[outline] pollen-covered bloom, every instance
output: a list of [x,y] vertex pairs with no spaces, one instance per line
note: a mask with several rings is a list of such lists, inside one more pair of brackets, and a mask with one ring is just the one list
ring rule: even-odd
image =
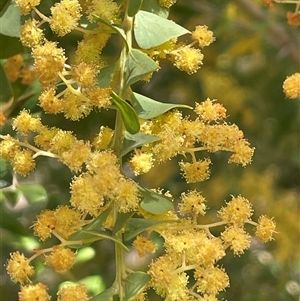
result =
[[103,19],[107,22],[112,24],[116,20],[119,15],[119,8],[117,3],[112,0],[92,0],[88,11],[89,13],[88,18],[91,22],[95,21],[94,15]]
[[8,58],[5,63],[4,66],[5,71],[9,81],[11,82],[15,82],[19,77],[21,68],[22,68],[23,62],[24,61],[22,55],[20,54],[18,54]]
[[62,237],[66,239],[79,228],[80,228],[82,224],[81,221],[81,213],[80,213],[74,209],[67,206],[60,206],[55,210],[54,214],[55,220],[55,229],[54,227],[55,232],[59,234]]
[[251,237],[243,228],[235,226],[231,226],[227,228],[221,233],[221,237],[225,244],[225,246],[230,246],[230,248],[233,252],[236,256],[237,255],[243,254],[246,249],[249,249],[251,241]]
[[202,293],[206,293],[214,295],[218,294],[221,291],[225,290],[225,288],[229,286],[229,278],[227,274],[223,268],[211,266],[209,267],[197,267],[194,273],[194,276],[197,282],[197,291]]
[[29,14],[33,8],[34,7],[39,5],[40,4],[40,0],[16,0],[15,4],[19,7],[22,14],[25,15]]
[[207,26],[203,25],[205,26],[197,26],[193,32],[192,33],[192,39],[198,42],[199,46],[202,47],[209,46],[215,39],[213,36],[213,32],[209,30],[208,30]]
[[132,244],[133,246],[137,251],[140,257],[144,257],[147,253],[153,253],[157,250],[158,246],[158,245],[151,240],[142,235],[138,235]]
[[57,294],[58,298],[57,300],[60,301],[86,301],[89,299],[88,294],[87,287],[83,284],[80,284],[76,285],[68,285],[61,288]]
[[197,115],[199,115],[199,118],[206,122],[220,120],[226,118],[226,110],[222,104],[216,102],[216,100],[211,100],[208,98],[203,102],[199,104],[197,102],[194,110]]
[[233,224],[237,226],[243,226],[246,221],[249,220],[253,213],[253,211],[251,203],[245,198],[241,196],[236,196],[238,197],[232,197],[232,200],[223,207],[218,211],[218,214],[222,220],[227,222],[228,223]]
[[46,87],[52,85],[57,78],[58,77],[58,73],[62,71],[67,57],[64,56],[64,51],[62,48],[58,48],[56,43],[47,41],[42,45],[37,45],[32,51],[32,55],[34,59],[34,63],[36,74],[42,85],[42,86]]
[[177,0],[158,0],[160,6],[169,8],[170,7],[174,4],[175,4]]
[[297,12],[293,12],[289,11],[288,13],[287,11],[287,16],[288,24],[294,26],[299,26],[300,24],[300,16],[299,11]]
[[300,93],[300,73],[294,73],[294,74],[286,78],[286,79],[283,84],[283,90],[286,96],[287,97],[293,99],[297,97]]
[[89,87],[94,85],[96,81],[96,76],[98,71],[95,65],[91,64],[88,64],[84,62],[82,62],[77,65],[72,66],[72,75],[79,85],[83,87]]
[[203,55],[199,49],[194,48],[187,46],[181,46],[170,53],[173,61],[174,61],[174,66],[178,68],[178,69],[187,73],[188,74],[192,74],[196,72],[200,67],[203,63],[202,62],[204,56]]
[[44,37],[43,32],[43,30],[38,27],[38,21],[34,19],[27,19],[21,27],[20,32],[20,39],[23,45],[30,48],[40,44]]
[[55,216],[54,211],[49,210],[45,210],[41,212],[37,218],[36,222],[33,225],[34,233],[43,241],[44,241],[50,237],[52,233],[56,226],[57,220]]
[[29,111],[23,109],[16,118],[14,118],[12,125],[14,130],[18,131],[20,133],[25,136],[27,136],[29,132],[29,131],[34,132],[38,132],[42,128],[42,124],[40,118],[38,117],[35,118],[30,115]]
[[52,266],[57,272],[63,272],[68,270],[74,265],[76,257],[75,253],[69,249],[59,245],[55,246],[53,246],[53,250],[50,255],[45,256],[45,262],[48,266]]
[[153,154],[149,152],[142,152],[138,150],[136,150],[134,155],[133,156],[130,160],[129,165],[132,169],[135,175],[138,175],[146,173],[153,167],[153,163],[154,159],[153,158]]
[[53,88],[49,88],[49,89],[44,90],[39,97],[39,103],[45,112],[45,113],[56,114],[60,113],[63,109],[63,105],[61,100],[55,96],[55,91]]
[[269,241],[273,239],[273,237],[272,237],[275,232],[276,226],[276,224],[274,220],[265,216],[260,216],[258,222],[258,224],[256,228],[256,232],[255,234],[258,239],[263,242],[265,242]]
[[34,301],[32,300],[41,301],[49,301],[51,298],[49,294],[47,292],[47,288],[45,284],[41,283],[36,283],[38,284],[31,285],[27,285],[22,287],[20,292],[19,293],[19,301]]
[[33,157],[33,153],[32,151],[28,149],[23,149],[25,150],[18,150],[14,153],[14,157],[11,160],[14,172],[18,173],[22,176],[26,176],[34,169],[36,165],[35,161]]
[[58,34],[58,36],[63,36],[72,31],[76,27],[81,16],[81,7],[78,0],[63,0],[51,7],[51,16],[49,22],[50,27],[52,31]]
[[93,145],[97,150],[103,149],[107,148],[113,136],[114,131],[108,127],[101,126],[98,135],[94,138]]
[[194,183],[203,181],[209,178],[210,173],[209,166],[211,164],[211,160],[207,158],[206,159],[197,161],[191,163],[187,162],[183,162],[183,161],[179,162],[180,169],[182,170],[184,178],[186,179],[187,183]]
[[34,270],[33,266],[30,265],[29,259],[28,259],[22,254],[18,252],[15,252],[10,254],[10,258],[7,263],[6,268],[6,269],[12,280],[12,281],[17,282],[23,283],[29,281],[29,277],[30,277],[34,274]]
[[206,206],[205,204],[206,200],[198,191],[194,190],[192,191],[187,192],[189,193],[182,193],[181,196],[182,202],[179,203],[179,212],[182,214],[190,214],[190,213],[198,215],[199,214],[203,215],[205,214]]
[[6,135],[4,141],[3,139],[0,143],[0,154],[3,158],[4,160],[8,160],[14,157],[16,152],[17,151],[21,148],[20,147],[18,144],[18,140],[8,135]]

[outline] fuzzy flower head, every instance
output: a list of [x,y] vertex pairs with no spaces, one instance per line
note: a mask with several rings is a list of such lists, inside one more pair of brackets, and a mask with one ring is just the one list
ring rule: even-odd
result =
[[96,76],[98,71],[96,67],[96,66],[82,62],[77,65],[73,66],[72,71],[73,78],[75,79],[80,86],[85,87],[90,87],[94,85],[96,81]]
[[22,254],[18,252],[15,252],[10,254],[10,258],[7,263],[6,268],[6,269],[12,280],[12,281],[21,283],[28,282],[30,277],[34,274],[34,269],[32,265],[31,267],[29,260]]
[[198,42],[199,46],[202,47],[209,46],[215,39],[213,36],[213,32],[209,30],[208,30],[207,26],[203,25],[205,26],[197,26],[193,32],[192,33],[192,39]]
[[30,285],[24,286],[22,287],[20,292],[19,293],[19,301],[34,301],[32,300],[39,301],[49,301],[51,298],[49,294],[47,292],[47,286],[42,283],[38,283],[34,285]]
[[179,212],[182,214],[189,214],[191,213],[197,215],[199,214],[204,215],[205,213],[206,207],[205,203],[206,201],[204,197],[198,192],[194,190],[187,193],[182,193],[181,197],[182,201],[179,205]]
[[299,26],[300,24],[300,16],[299,11],[297,12],[293,12],[289,11],[288,13],[287,11],[287,16],[288,24],[292,26]]
[[146,173],[153,167],[153,163],[154,159],[153,158],[153,154],[149,152],[149,153],[138,151],[140,150],[136,150],[134,155],[130,160],[129,164],[133,171],[135,175],[138,175]]
[[252,158],[254,153],[255,148],[254,147],[250,147],[250,145],[248,141],[244,139],[241,139],[236,142],[233,147],[233,152],[234,152],[230,157],[228,161],[229,163],[233,163],[240,164],[243,166],[245,166],[252,162]]
[[158,0],[160,6],[168,8],[175,4],[177,0]]
[[15,4],[19,7],[22,14],[25,15],[29,14],[34,7],[39,5],[40,4],[40,0],[16,0]]
[[100,109],[102,108],[106,108],[111,105],[112,101],[111,100],[111,89],[110,87],[104,88],[96,87],[92,87],[94,88],[89,89],[86,94],[89,99],[90,103]]
[[232,197],[232,200],[223,207],[218,211],[218,214],[222,220],[228,223],[233,224],[237,226],[243,226],[246,221],[249,220],[253,213],[253,211],[251,203],[245,198],[241,196],[236,196],[238,197]]
[[179,162],[180,169],[182,170],[184,178],[186,179],[187,183],[194,183],[203,181],[209,178],[210,173],[209,166],[211,164],[211,160],[207,158],[205,159],[190,163],[188,162]]
[[35,118],[30,115],[29,111],[28,111],[24,109],[19,114],[13,121],[12,125],[14,130],[17,131],[24,136],[27,136],[30,131],[33,132],[38,132],[42,128],[42,124],[40,118]]
[[32,55],[34,59],[34,63],[36,74],[41,83],[44,87],[52,85],[57,78],[58,77],[58,73],[62,71],[67,57],[64,56],[64,51],[62,48],[58,48],[56,43],[52,42],[46,41],[44,45],[38,45],[32,50]]
[[197,72],[197,71],[203,63],[202,62],[204,56],[203,55],[199,49],[197,49],[187,46],[183,46],[178,48],[171,52],[171,56],[174,61],[174,66],[190,75]]
[[294,74],[286,78],[286,79],[283,84],[283,90],[287,98],[295,99],[300,93],[300,73],[294,73]]
[[38,27],[38,23],[37,20],[33,19],[27,19],[21,27],[20,31],[20,39],[22,43],[25,47],[29,47],[31,48],[41,43],[44,37],[43,30]]
[[87,213],[93,216],[97,216],[99,213],[104,202],[103,196],[96,190],[97,184],[94,179],[90,174],[82,174],[72,180],[71,187],[71,197],[70,202],[72,206],[76,208],[79,212]]
[[63,36],[72,31],[76,27],[81,16],[81,6],[77,0],[63,0],[51,7],[51,17],[49,23],[51,30],[60,36]]
[[65,286],[59,290],[58,294],[57,292],[58,297],[57,301],[86,301],[89,299],[88,294],[87,288],[85,285],[81,284],[77,285],[71,285]]
[[98,135],[94,138],[93,145],[97,150],[99,150],[107,148],[113,136],[113,130],[108,127],[101,126]]
[[232,227],[228,227],[221,233],[221,237],[225,244],[225,246],[230,246],[230,248],[233,252],[235,255],[239,255],[243,254],[245,250],[250,248],[251,238],[251,236],[242,228],[235,226],[230,226]]
[[76,257],[76,254],[68,248],[64,248],[63,246],[58,245],[53,247],[53,250],[50,255],[45,256],[45,262],[48,266],[52,266],[55,270],[57,272],[63,272],[69,270],[74,265]]
[[44,90],[40,96],[39,97],[39,103],[45,112],[46,113],[52,114],[56,114],[61,113],[62,109],[63,111],[63,106],[62,101],[55,96],[55,91],[53,88],[49,88],[49,89]]
[[4,140],[3,139],[0,143],[0,154],[3,158],[4,160],[8,160],[14,157],[16,153],[20,148],[20,147],[18,144],[18,140],[17,140],[12,137],[8,135],[7,135]]
[[137,250],[139,257],[143,257],[147,254],[149,253],[153,253],[157,250],[158,246],[158,245],[151,240],[142,235],[138,235],[132,244],[135,249]]
[[102,19],[111,24],[113,24],[117,19],[119,15],[119,8],[117,3],[112,0],[92,0],[88,10],[89,13],[88,18],[91,22],[95,22],[95,18],[93,15]]
[[199,115],[199,118],[205,122],[215,121],[220,120],[226,118],[226,110],[223,105],[220,104],[215,102],[217,100],[211,100],[208,98],[203,102],[199,104],[197,102],[194,110],[197,115]]
[[53,211],[49,210],[44,210],[46,211],[41,212],[37,218],[37,220],[33,225],[34,233],[43,241],[44,241],[50,237],[52,233],[56,226],[57,220]]
[[265,216],[260,216],[258,222],[258,224],[256,228],[256,232],[255,234],[258,239],[262,242],[265,242],[269,241],[273,239],[273,237],[272,237],[275,232],[276,227],[276,223],[272,219]]
[[218,294],[221,291],[225,290],[226,287],[229,287],[229,278],[227,274],[223,268],[216,267],[212,266],[206,268],[202,267],[198,267],[194,272],[194,276],[197,282],[197,291],[202,293],[206,293],[214,295]]
[[14,154],[14,156],[11,161],[13,169],[13,171],[21,175],[22,176],[26,176],[36,167],[36,163],[33,157],[33,153],[32,151],[28,149],[23,149],[25,150],[17,150]]
[[7,59],[4,65],[4,67],[7,77],[10,82],[14,82],[19,78],[21,67],[22,69],[23,61],[24,61],[22,56],[21,54],[17,54]]

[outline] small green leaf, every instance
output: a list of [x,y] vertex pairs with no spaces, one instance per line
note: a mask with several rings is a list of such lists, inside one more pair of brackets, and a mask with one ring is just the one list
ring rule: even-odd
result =
[[47,199],[47,195],[46,191],[43,186],[36,184],[20,184],[22,185],[18,185],[18,188],[23,195],[24,195],[28,202],[32,204],[34,203],[45,202]]
[[141,6],[143,2],[143,0],[129,0],[128,3],[128,16],[131,17],[132,17],[137,13]]
[[78,251],[76,257],[76,263],[84,263],[90,260],[95,257],[96,253],[94,248],[90,247],[85,247],[79,250]]
[[10,164],[1,157],[3,156],[0,156],[0,189],[11,186],[12,185],[13,177],[11,169]]
[[140,206],[146,211],[152,214],[158,215],[166,213],[169,211],[174,209],[174,206],[170,198],[167,197],[161,194],[155,192],[151,190],[140,186],[140,190],[144,197],[145,198],[141,201]]
[[117,106],[120,110],[123,120],[126,129],[129,133],[134,134],[138,133],[140,128],[138,117],[135,111],[126,101],[121,98],[114,92],[112,92],[112,97],[113,101]]
[[161,140],[161,138],[157,136],[152,135],[143,133],[138,133],[133,135],[127,132],[126,131],[124,138],[122,147],[121,156],[123,156],[125,155],[134,149],[145,144],[151,143],[154,142]]
[[182,108],[193,109],[190,106],[181,104],[164,103],[156,101],[152,99],[137,93],[133,93],[131,97],[132,103],[133,106],[136,111],[138,116],[143,119],[151,119],[160,115],[174,108]]
[[134,297],[138,295],[150,280],[151,279],[150,275],[140,271],[138,271],[132,273],[127,276],[125,284],[125,301],[131,301],[135,298]]
[[144,53],[139,50],[135,49],[133,49],[129,52],[125,65],[125,88],[129,87],[131,85],[136,82],[145,78],[145,76],[157,70],[158,66],[153,60]]
[[99,294],[95,296],[88,300],[91,301],[111,301],[113,300],[113,296],[117,294],[117,292],[116,288],[112,287],[109,288]]
[[101,69],[97,77],[98,83],[98,85],[102,88],[103,88],[107,87],[110,83],[112,79],[116,68],[116,64],[111,64],[113,65],[109,65]]
[[[3,59],[8,58],[17,54],[20,53],[24,52],[24,48],[19,39],[19,38],[8,36],[0,34],[0,45],[3,45],[0,48],[0,59]],[[3,46],[4,44],[5,46],[4,48]]]
[[14,37],[19,37],[20,35],[20,26],[21,22],[20,11],[19,7],[15,6],[15,3],[11,3],[9,7],[7,8],[5,12],[0,18],[0,25],[1,23],[0,29],[0,33],[7,36]]
[[81,283],[85,285],[87,287],[88,291],[92,293],[93,294],[98,294],[105,289],[105,284],[103,278],[99,275],[90,275],[92,276],[88,276],[80,280],[79,283]]
[[134,213],[135,212],[129,212],[127,213],[118,213],[118,214],[115,225],[114,226],[112,233],[114,235],[120,230],[124,227],[124,225],[127,221],[130,217],[131,218]]
[[156,15],[155,14],[140,10],[136,15],[135,18],[134,35],[138,45],[143,49],[147,49],[163,44],[171,39],[191,32],[180,26],[174,22]]
[[140,233],[155,225],[162,224],[160,223],[164,223],[167,221],[159,220],[152,220],[141,218],[130,218],[126,224],[126,229],[124,233],[124,240],[126,241],[130,240],[135,237]]

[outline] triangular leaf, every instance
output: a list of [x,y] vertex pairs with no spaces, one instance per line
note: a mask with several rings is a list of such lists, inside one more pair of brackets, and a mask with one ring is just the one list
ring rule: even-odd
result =
[[129,52],[125,65],[125,88],[129,87],[131,85],[136,82],[145,78],[145,76],[157,70],[158,66],[153,60],[144,53],[139,50],[135,49],[133,49]]
[[124,240],[127,241],[135,237],[140,233],[146,230],[152,226],[157,225],[163,223],[167,222],[166,221],[160,220],[152,220],[141,218],[130,218],[126,224],[126,230],[124,234]]
[[147,49],[163,44],[171,39],[191,32],[180,26],[174,22],[151,13],[141,10],[136,14],[135,18],[134,35],[138,45],[143,49]]
[[155,192],[151,190],[140,186],[139,188],[144,197],[140,204],[141,208],[148,212],[152,214],[158,215],[166,213],[169,211],[174,209],[174,205],[171,200],[171,198],[169,198],[161,194]]
[[104,88],[108,86],[112,80],[113,78],[114,73],[116,68],[116,64],[111,64],[113,65],[109,65],[101,69],[97,77],[97,81],[99,86],[102,88]]
[[126,213],[118,213],[118,214],[115,225],[114,226],[112,233],[114,235],[120,230],[124,227],[124,225],[127,221],[130,217],[131,218],[134,213],[135,212],[128,212]]
[[5,12],[0,18],[0,25],[1,23],[0,29],[0,33],[7,36],[14,37],[19,37],[20,33],[20,24],[21,22],[20,11],[19,7],[15,6],[15,3],[11,3],[9,7],[7,8]]
[[121,156],[123,156],[130,152],[132,150],[142,145],[154,142],[161,140],[161,138],[157,136],[152,135],[143,133],[138,133],[133,135],[127,132],[126,131],[124,138],[122,147]]
[[139,117],[143,119],[151,119],[160,115],[174,108],[182,108],[193,109],[190,106],[181,104],[164,103],[156,101],[152,99],[137,93],[133,93],[131,97],[132,103],[133,106]]
[[137,296],[139,292],[143,289],[150,280],[151,279],[150,275],[140,271],[136,272],[134,272],[128,275],[126,279],[125,286],[125,301],[129,301],[133,300],[135,296]]
[[138,118],[136,112],[131,105],[121,98],[114,92],[112,92],[112,99],[113,101],[117,106],[120,110],[123,120],[126,129],[129,133],[134,134],[138,133],[140,128],[140,126]]

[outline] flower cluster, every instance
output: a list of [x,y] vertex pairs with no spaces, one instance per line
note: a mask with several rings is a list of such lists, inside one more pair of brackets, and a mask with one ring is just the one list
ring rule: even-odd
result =
[[[176,106],[144,119],[139,117],[134,106],[124,101],[133,93],[127,83],[138,78],[144,80],[144,61],[130,69],[140,55],[147,63],[151,58],[158,61],[167,58],[180,70],[192,75],[201,67],[203,59],[202,48],[210,45],[215,39],[207,26],[198,26],[190,33],[191,43],[177,42],[177,36],[153,48],[138,51],[139,55],[128,58],[132,49],[132,35],[135,20],[129,14],[133,14],[136,7],[129,1],[119,4],[112,0],[60,0],[50,8],[49,16],[44,15],[39,8],[40,0],[15,0],[23,15],[30,15],[21,27],[20,39],[23,45],[31,48],[34,72],[42,91],[38,98],[40,107],[48,114],[63,114],[66,119],[76,121],[89,115],[93,109],[117,109],[115,129],[102,125],[94,139],[78,139],[72,131],[45,125],[41,117],[32,115],[29,110],[23,109],[12,121],[12,128],[17,134],[16,139],[10,135],[0,135],[0,156],[11,163],[15,173],[25,176],[35,169],[37,156],[48,156],[60,160],[74,173],[70,186],[70,205],[61,205],[54,209],[45,209],[37,217],[32,226],[34,233],[42,243],[51,238],[58,239],[59,243],[44,249],[34,250],[34,255],[28,258],[18,251],[12,253],[6,264],[6,269],[12,280],[21,284],[19,301],[39,300],[48,301],[50,297],[45,284],[30,282],[35,270],[32,260],[43,254],[45,264],[59,273],[70,270],[75,265],[76,253],[75,248],[103,239],[109,239],[115,243],[116,255],[116,281],[113,292],[122,299],[124,283],[131,285],[125,278],[130,275],[123,259],[126,250],[125,237],[135,238],[132,245],[141,257],[157,251],[159,245],[152,240],[151,233],[156,232],[163,238],[164,253],[150,263],[148,273],[143,276],[152,279],[138,290],[138,296],[129,296],[128,299],[145,300],[147,288],[151,287],[167,301],[194,300],[217,301],[217,295],[229,286],[229,277],[219,262],[226,254],[226,249],[231,249],[236,256],[250,248],[250,235],[245,228],[245,223],[254,226],[257,239],[263,242],[271,240],[275,230],[275,221],[263,215],[256,222],[252,220],[253,210],[249,201],[241,196],[235,196],[218,211],[219,221],[203,225],[200,220],[208,210],[207,199],[196,189],[182,193],[178,202],[174,202],[170,192],[142,187],[124,172],[123,156],[131,152],[128,163],[135,176],[149,172],[155,164],[161,164],[177,156],[185,157],[178,164],[187,183],[195,183],[209,179],[212,160],[210,153],[225,151],[231,153],[228,162],[245,166],[251,162],[254,151],[237,125],[226,122],[226,109],[215,100],[208,99],[196,104],[192,113],[194,117],[183,115]],[[65,50],[57,42],[48,40],[43,27],[45,23],[55,35],[62,37],[75,30],[83,34],[70,63]],[[5,69],[9,80],[13,82],[20,78],[23,83],[30,83],[30,77],[25,71],[23,56],[17,55],[5,61]],[[90,298],[86,286],[80,284],[63,286],[57,293],[57,301],[85,301]],[[101,52],[113,33],[123,40],[120,59],[107,68]],[[291,79],[287,80],[284,86],[287,95],[294,97],[299,91],[294,87],[298,79],[297,74]],[[177,0],[159,0],[157,4],[169,9]],[[222,227],[219,235],[212,235],[211,228]],[[81,26],[83,20],[88,23],[88,27]],[[120,95],[120,101],[114,98],[116,94]],[[153,68],[146,75],[151,75]],[[127,291],[137,291],[131,288]]]

